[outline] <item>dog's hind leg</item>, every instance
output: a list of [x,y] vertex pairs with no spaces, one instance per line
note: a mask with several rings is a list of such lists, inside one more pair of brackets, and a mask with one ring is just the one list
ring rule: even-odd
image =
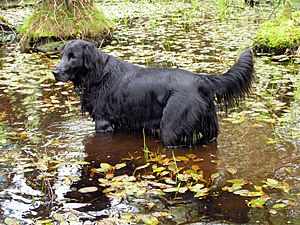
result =
[[203,144],[206,144],[216,139],[218,135],[219,130],[218,121],[217,115],[215,111],[215,110],[214,106],[213,108],[209,108],[209,112],[203,117],[201,126],[198,127],[197,132],[201,134],[201,138],[200,138],[194,142],[196,143]]
[[[160,125],[161,135],[163,141],[166,146],[191,145],[198,143],[206,144],[218,136],[218,123],[214,105],[213,100],[206,99],[202,98],[197,94],[191,95],[191,93],[179,93],[175,95],[170,97],[167,104],[164,109],[163,114]],[[182,140],[187,140],[183,142]]]
[[189,114],[191,110],[192,104],[190,104],[188,93],[177,93],[173,95],[169,98],[167,103],[163,111],[162,119],[161,120],[160,125],[161,137],[163,141],[165,146],[177,146],[182,145],[182,140],[185,139],[185,135],[193,130],[192,126],[194,125],[193,121],[188,121]]

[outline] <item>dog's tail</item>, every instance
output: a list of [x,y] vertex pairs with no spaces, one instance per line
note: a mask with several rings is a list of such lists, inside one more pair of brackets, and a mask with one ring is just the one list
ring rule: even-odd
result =
[[238,60],[226,73],[222,74],[217,74],[205,76],[208,78],[210,84],[214,91],[217,103],[222,103],[228,106],[234,105],[239,100],[245,97],[246,94],[249,93],[253,79],[253,55],[250,49],[243,52],[240,56]]

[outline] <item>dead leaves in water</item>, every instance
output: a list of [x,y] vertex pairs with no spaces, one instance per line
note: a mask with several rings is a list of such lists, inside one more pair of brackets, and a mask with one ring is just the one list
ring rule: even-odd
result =
[[[247,205],[254,208],[262,208],[271,207],[274,211],[296,203],[291,200],[282,200],[272,204],[271,192],[275,191],[284,195],[289,193],[290,189],[288,183],[269,178],[260,182],[260,184],[254,184],[244,179],[235,179],[227,180],[228,184],[219,190],[211,189],[215,180],[223,175],[217,172],[210,175],[209,178],[204,178],[204,172],[201,168],[201,164],[195,155],[188,155],[168,157],[165,155],[150,153],[148,161],[146,163],[136,167],[132,175],[125,173],[119,173],[120,170],[129,166],[130,161],[120,163],[115,165],[111,165],[107,163],[101,163],[99,168],[93,168],[91,174],[96,173],[101,176],[98,180],[100,189],[103,188],[103,192],[110,198],[115,199],[132,199],[141,199],[144,204],[151,208],[153,203],[153,199],[162,198],[170,200],[177,200],[187,193],[193,193],[195,199],[201,199],[217,195],[220,191],[233,193],[246,199]],[[98,190],[97,187],[87,187],[79,190],[79,192],[84,193],[92,192]],[[232,167],[227,167],[228,173],[235,174],[237,170]]]
[[[290,189],[291,189],[288,183],[284,181],[280,181],[273,179],[269,178],[261,181],[261,185],[255,185],[250,182],[243,179],[239,179],[227,180],[227,182],[233,184],[230,186],[225,186],[221,189],[224,191],[227,191],[232,193],[246,198],[251,198],[247,202],[247,206],[254,208],[265,208],[269,200],[272,200],[271,193],[275,191],[280,193],[284,196],[285,194],[289,194]],[[281,203],[270,204],[273,210],[285,207],[289,205],[291,206],[297,204],[295,201],[282,199],[278,201]]]
[[[149,160],[144,164],[136,167],[134,171],[134,176],[130,176],[126,174],[118,176],[113,175],[115,171],[126,166],[124,163],[113,165],[101,163],[99,168],[92,169],[92,171],[102,175],[104,177],[99,179],[100,184],[98,185],[105,187],[104,193],[106,193],[111,197],[124,197],[128,195],[139,197],[151,193],[151,195],[166,195],[166,193],[178,193],[183,194],[189,190],[193,192],[197,198],[208,194],[209,189],[205,188],[208,183],[203,176],[203,169],[202,171],[198,165],[191,165],[192,161],[196,159],[196,155],[178,156],[169,158],[163,155],[150,154]],[[201,187],[196,185],[201,183]]]

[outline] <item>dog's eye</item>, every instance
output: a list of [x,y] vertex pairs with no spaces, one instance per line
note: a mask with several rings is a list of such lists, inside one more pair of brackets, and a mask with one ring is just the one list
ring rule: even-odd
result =
[[70,54],[69,55],[69,59],[76,59],[76,56],[72,53]]

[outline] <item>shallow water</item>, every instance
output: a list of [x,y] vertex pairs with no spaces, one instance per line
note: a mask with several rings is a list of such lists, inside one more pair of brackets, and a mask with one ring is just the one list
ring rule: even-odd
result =
[[[79,224],[86,220],[93,221],[108,217],[116,219],[119,212],[148,213],[144,208],[128,200],[119,202],[106,197],[101,188],[97,192],[85,193],[77,192],[81,188],[99,185],[98,176],[92,173],[92,168],[98,168],[100,163],[105,162],[114,165],[123,162],[125,158],[134,159],[121,171],[130,174],[139,166],[144,165],[144,145],[142,136],[121,132],[113,134],[95,134],[93,123],[89,117],[81,115],[79,99],[74,92],[71,84],[61,84],[54,81],[51,70],[58,61],[56,54],[30,54],[20,53],[17,43],[0,48],[0,111],[1,115],[0,128],[0,211],[1,220],[12,217],[26,225],[38,220],[53,219],[53,213],[61,213],[71,221],[70,216],[76,215],[75,221]],[[259,224],[299,224],[299,147],[297,106],[293,99],[299,64],[274,63],[268,56],[256,57],[255,71],[256,79],[252,94],[238,107],[229,111],[227,115],[220,111],[220,135],[217,142],[195,148],[183,149],[165,149],[159,141],[147,137],[146,144],[151,151],[163,154],[169,157],[193,154],[201,160],[198,164],[204,172],[205,180],[213,174],[220,174],[214,185],[216,189],[223,187],[228,179],[243,178],[255,184],[268,178],[289,182],[291,190],[288,196],[274,191],[271,201],[275,203],[290,200],[286,207],[276,210],[269,206],[262,209],[252,209],[245,204],[245,198],[224,191],[220,195],[197,200],[188,195],[183,196],[184,204],[172,204],[161,199],[156,204],[157,210],[166,210],[173,216],[163,220],[162,224],[229,224],[236,223]],[[187,3],[177,3],[176,5],[156,4],[123,3],[102,5],[107,15],[118,22],[111,45],[104,46],[102,50],[132,63],[148,66],[163,66],[180,67],[196,72],[218,73],[226,71],[234,62],[242,50],[250,46],[259,23],[268,15],[262,8],[233,8],[226,21],[216,17],[213,11],[218,9],[208,3],[198,6],[196,10]]]

